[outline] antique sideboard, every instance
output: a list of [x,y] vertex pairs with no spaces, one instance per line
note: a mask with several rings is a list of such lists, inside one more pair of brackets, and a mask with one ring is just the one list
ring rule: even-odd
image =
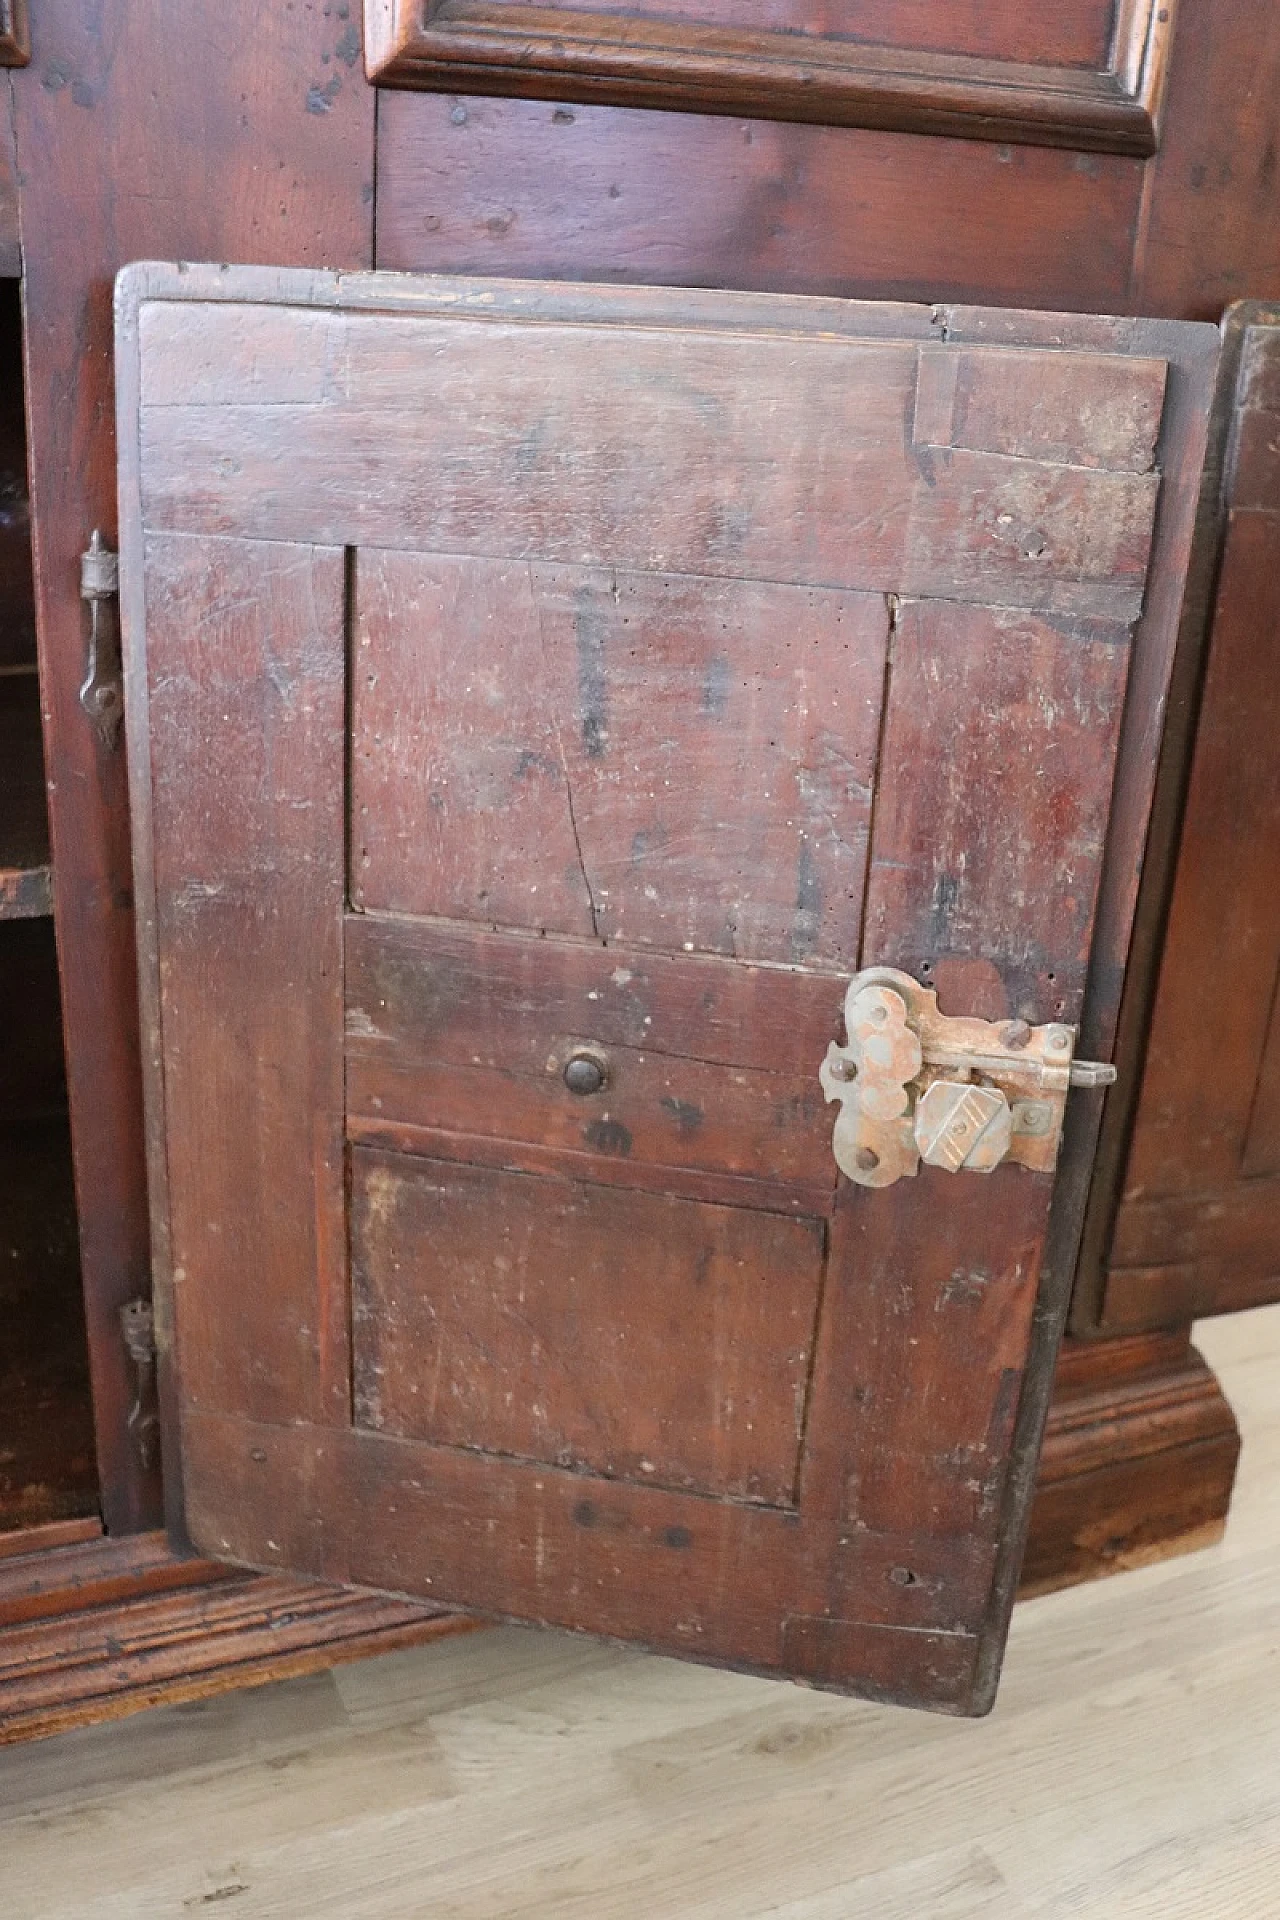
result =
[[[368,272],[594,287],[597,320],[614,288],[672,289],[706,289],[701,327],[739,325],[725,293],[901,304],[895,337],[1074,354],[1145,356],[1175,369],[1140,456],[1061,439],[1060,462],[1155,468],[1184,517],[1155,550],[1144,618],[1167,639],[1134,656],[1093,973],[1025,1005],[1034,1020],[1069,1019],[1119,1070],[1059,1182],[1071,1256],[1053,1311],[1067,1316],[1022,1564],[1023,1592],[1087,1578],[1216,1538],[1228,1509],[1239,1441],[1229,1407],[1189,1338],[1194,1318],[1280,1298],[1280,904],[1271,880],[1280,846],[1275,595],[1280,574],[1280,311],[1280,18],[1257,0],[1073,0],[1042,17],[1004,0],[866,0],[840,7],[758,0],[744,21],[719,0],[639,7],[323,0],[278,9],[204,0],[12,0],[0,13],[7,109],[0,123],[0,475],[0,964],[5,1102],[0,1170],[0,1731],[16,1738],[166,1699],[284,1674],[470,1625],[448,1606],[327,1579],[300,1548],[278,1570],[250,1572],[195,1551],[183,1528],[164,1301],[152,1299],[155,1103],[144,1106],[146,974],[141,1018],[129,775],[136,807],[143,724],[121,689],[118,569],[124,480],[117,484],[115,276],[137,260],[336,273],[311,297],[336,311]],[[408,856],[404,871],[372,861],[371,911],[446,912]],[[965,803],[975,848],[1008,797],[994,753]],[[1001,1467],[1030,1486],[1040,1422],[1028,1399],[1022,1452],[1002,1441]],[[940,947],[902,935],[903,965],[925,982]],[[212,707],[192,699],[191,733],[217,766]],[[1216,386],[1208,332],[1158,324],[1225,320]],[[413,1582],[349,1561],[339,1571],[404,1592]],[[939,968],[942,1012],[1021,1013],[1023,1004],[952,1006]],[[614,1244],[640,1230],[610,1186]],[[388,1149],[366,1112],[361,1167]],[[273,298],[288,309],[302,282],[283,274]],[[1010,1596],[1021,1537],[1003,1544]]]

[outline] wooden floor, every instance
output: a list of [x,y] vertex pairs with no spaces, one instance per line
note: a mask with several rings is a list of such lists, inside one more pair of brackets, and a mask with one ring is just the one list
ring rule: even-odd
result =
[[1246,1441],[1238,1498],[1223,1546],[1019,1607],[1001,1697],[990,1721],[966,1724],[881,1709],[516,1629],[474,1635],[260,1691],[149,1714],[0,1754],[0,1915],[9,1920],[183,1920],[209,1911],[233,1920],[665,1920],[770,1916],[780,1920],[1267,1920],[1280,1915],[1280,1308],[1205,1326],[1201,1343],[1237,1408]]

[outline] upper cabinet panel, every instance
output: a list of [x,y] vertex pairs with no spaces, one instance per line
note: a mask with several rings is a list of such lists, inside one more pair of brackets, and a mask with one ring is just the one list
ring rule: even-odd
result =
[[551,6],[515,0],[365,0],[365,41],[368,76],[379,84],[764,117],[1143,155],[1153,153],[1174,0],[1066,0],[1046,16],[1007,0],[786,0],[655,0],[647,7],[574,0]]
[[29,62],[30,48],[26,0],[0,0],[0,65],[23,66]]

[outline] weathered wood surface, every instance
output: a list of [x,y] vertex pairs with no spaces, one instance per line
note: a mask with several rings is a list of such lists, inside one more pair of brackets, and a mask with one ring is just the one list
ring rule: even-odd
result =
[[[966,314],[941,341],[928,314],[754,298],[139,270],[122,293],[124,381],[137,478],[123,540],[130,686],[151,750],[134,768],[143,884],[154,891],[143,956],[161,1042],[152,1094],[165,1175],[188,1525],[208,1552],[641,1639],[673,1650],[962,1711],[988,1705],[1004,1627],[1007,1539],[1025,1520],[1028,1368],[1046,1392],[1061,1291],[1035,1316],[1052,1183],[1009,1167],[984,1180],[931,1175],[870,1196],[833,1183],[801,1050],[829,1036],[854,961],[917,959],[959,994],[1040,1018],[1080,1013],[1129,658],[1154,529],[1167,357],[1126,324]],[[351,1372],[336,1127],[346,964],[347,1110],[354,1196]],[[606,1086],[584,1098],[563,1083],[566,1048],[603,1048]],[[355,905],[340,948],[343,859]],[[339,816],[349,744],[351,814]]]
[[148,1204],[142,1122],[131,862],[124,751],[105,755],[78,702],[85,658],[86,610],[79,596],[79,556],[96,526],[112,544],[117,515],[112,373],[112,279],[121,265],[140,258],[233,259],[352,269],[372,264],[375,96],[340,53],[350,26],[320,7],[288,15],[240,0],[103,0],[90,9],[44,0],[32,10],[32,63],[10,77],[24,256],[25,346],[42,690],[64,1016],[97,1442],[105,1514],[118,1532],[159,1524],[163,1496],[157,1461],[144,1468],[126,1423],[136,1381],[119,1333],[119,1307],[147,1287]]
[[366,1592],[341,1591],[309,1580],[255,1577],[175,1551],[164,1535],[155,1532],[101,1539],[100,1522],[79,1537],[47,1527],[5,1537],[18,1551],[0,1554],[0,1746],[127,1714],[157,1703],[199,1700],[230,1687],[256,1687],[341,1662],[469,1629],[470,1622],[420,1603],[411,1605]]
[[802,1448],[807,1382],[826,1251],[822,1223],[589,1184],[356,1150],[352,1157],[352,1309],[355,1424],[381,1433],[505,1455],[650,1486],[793,1507]]
[[[1080,1018],[1110,811],[1112,777],[1129,663],[1129,629],[1109,623],[1046,619],[1011,610],[903,600],[896,612],[881,763],[897,776],[880,790],[866,914],[866,958],[926,977],[950,1004],[981,1017]],[[938,766],[940,701],[946,699],[945,769]]]
[[[1058,32],[1028,36],[1012,0],[995,0],[977,33],[971,8],[935,7],[930,31],[913,1],[859,11],[856,33],[838,29],[827,11],[786,0],[746,11],[717,4],[615,8],[571,0],[452,0],[425,13],[410,0],[365,0],[366,65],[379,84],[457,90],[472,86],[492,93],[659,108],[859,126],[1140,154],[1153,152],[1174,6],[1139,0],[1113,16],[1100,39],[1095,15],[1069,5]],[[1054,48],[1074,44],[1076,57],[1055,60]]]
[[[971,433],[952,414],[963,368],[936,374],[939,352],[885,342],[815,341],[803,352],[777,310],[778,335],[667,329],[633,336],[617,328],[504,318],[460,331],[451,318],[263,308],[233,357],[218,352],[219,306],[187,307],[158,301],[143,309],[141,432],[144,513],[148,526],[179,532],[401,548],[956,598],[1126,620],[1139,612],[1158,483],[1151,464],[1164,365],[1113,361],[1075,434],[1026,432],[997,393],[975,408]],[[991,356],[993,384],[1032,378],[1033,363]]]
[[1280,965],[1280,785],[1275,768],[1280,719],[1280,472],[1274,451],[1280,424],[1280,332],[1274,309],[1243,310],[1232,323],[1240,342],[1239,379],[1221,401],[1232,413],[1217,586],[1202,707],[1162,966],[1121,1202],[1108,1252],[1102,1319],[1115,1328],[1170,1324],[1208,1312],[1255,1304],[1280,1294],[1280,1123],[1280,1054],[1275,1007]]
[[149,537],[142,562],[150,668],[147,746],[158,832],[154,842],[156,936],[163,972],[168,1258],[180,1297],[179,1364],[186,1391],[196,1402],[241,1405],[273,1418],[344,1419],[348,1402],[347,1318],[343,1215],[341,910],[344,886],[343,781],[343,555],[330,549],[183,540]]
[[386,92],[379,103],[377,265],[411,271],[494,273],[929,300],[988,300],[1105,312],[1125,308],[1144,169],[1133,159],[874,131],[509,99]]
[[[121,758],[103,763],[75,701],[84,648],[75,559],[92,525],[113,526],[115,487],[110,409],[109,277],[126,258],[166,256],[358,265],[373,258],[375,105],[379,132],[375,206],[382,265],[612,277],[941,300],[978,299],[1216,318],[1229,297],[1280,294],[1280,222],[1275,218],[1274,151],[1280,128],[1280,14],[1251,0],[1182,5],[1173,45],[1167,110],[1155,159],[734,118],[372,90],[359,73],[358,5],[271,18],[241,0],[76,6],[45,0],[33,10],[33,65],[7,78],[12,111],[0,119],[0,272],[17,273],[19,168],[8,166],[11,124],[20,147],[45,692],[60,864],[60,927],[104,1499],[116,1529],[158,1513],[157,1478],[141,1471],[125,1425],[134,1379],[118,1338],[116,1305],[146,1283],[146,1242],[137,1105],[128,869]],[[1046,15],[1008,7],[878,0],[858,10],[878,37],[936,53],[1099,65],[1108,8],[1071,0]],[[1138,644],[1128,726],[1144,716],[1148,743],[1131,738],[1121,768],[1149,768],[1162,714]],[[1246,1162],[1257,1172],[1270,1165],[1268,1141],[1264,1072]],[[1105,885],[1100,928],[1124,933],[1124,913],[1108,918]],[[753,0],[752,17],[776,27],[779,18]]]
[[[839,1034],[841,989],[830,977],[617,947],[476,931],[456,924],[354,916],[347,921],[347,1109],[353,1138],[421,1141],[420,1150],[499,1164],[545,1167],[558,1152],[595,1180],[751,1202],[751,1184],[768,1189],[768,1205],[827,1214],[835,1190],[830,1121],[812,1065]],[[569,1094],[562,1073],[576,1047],[596,1048],[607,1067],[607,1085],[588,1097]]]
[[1061,1351],[1019,1589],[1023,1595],[1040,1593],[1207,1546],[1221,1538],[1230,1504],[1241,1437],[1221,1388],[1184,1330],[1107,1339],[1066,1339]]
[[[359,907],[533,928],[667,950],[718,953],[751,961],[853,967],[860,921],[889,619],[883,596],[704,578],[366,551],[357,564],[353,688],[352,899]],[[501,635],[501,658],[483,661],[457,634]],[[768,793],[757,806],[750,792],[768,755]],[[546,458],[571,473],[573,456],[549,446]],[[730,481],[722,518],[751,511],[732,497]],[[676,481],[670,514],[678,516],[685,489]]]

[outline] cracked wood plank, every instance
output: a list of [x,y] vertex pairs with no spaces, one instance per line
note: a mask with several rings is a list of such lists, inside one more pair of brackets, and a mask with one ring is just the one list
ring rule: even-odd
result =
[[[903,427],[914,415],[921,360],[915,343],[808,335],[511,322],[511,318],[367,314],[288,307],[261,310],[235,353],[221,348],[218,307],[143,306],[143,511],[148,525],[182,531],[401,548],[935,596],[1129,619],[1139,611],[1159,476],[1150,471],[1165,371],[1159,359],[1022,352],[1011,369],[997,350],[937,344],[924,359],[955,355],[957,407],[947,445],[915,445]],[[1064,409],[1029,402],[1042,378]]]
[[888,616],[880,598],[799,587],[367,550],[358,560],[353,745],[353,902],[362,908],[437,916],[757,961],[850,968],[856,960]]

